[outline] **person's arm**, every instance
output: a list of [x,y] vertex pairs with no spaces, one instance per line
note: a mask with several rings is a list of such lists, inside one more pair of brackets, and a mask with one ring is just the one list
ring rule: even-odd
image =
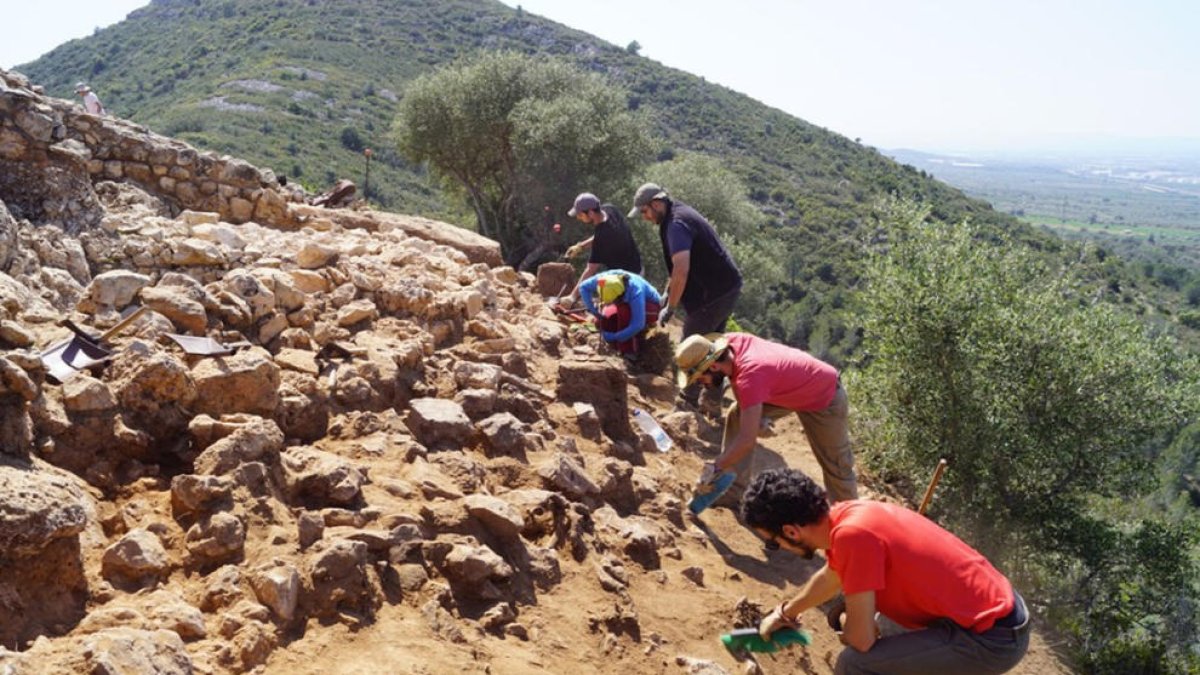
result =
[[594,235],[568,248],[565,254],[567,258],[573,258],[577,256],[585,250],[593,245]]
[[770,635],[781,628],[798,625],[802,613],[835,597],[841,588],[840,577],[826,564],[803,585],[797,595],[785,601],[765,617],[759,626],[760,635],[769,640]]
[[[589,263],[585,268],[581,275],[579,280],[569,296],[571,299],[572,303],[580,299],[583,294],[582,287],[584,281],[594,276],[601,271],[602,265],[595,263]],[[588,310],[595,313],[590,306]]]
[[677,307],[678,303],[684,292],[690,267],[690,250],[685,250],[672,254],[672,260],[673,268],[668,283],[667,291],[666,306],[673,309]]
[[714,460],[716,472],[728,471],[751,452],[755,445],[763,413],[763,404],[760,403],[752,406],[740,408],[738,433],[730,443],[729,447],[723,449],[723,453]]
[[876,611],[874,591],[864,591],[846,596],[846,615],[841,638],[843,643],[861,652],[869,651],[878,638],[878,627],[875,620]]
[[590,277],[581,281],[576,289],[579,293],[588,312],[599,319],[599,312],[593,300],[594,290],[596,283],[595,277]]

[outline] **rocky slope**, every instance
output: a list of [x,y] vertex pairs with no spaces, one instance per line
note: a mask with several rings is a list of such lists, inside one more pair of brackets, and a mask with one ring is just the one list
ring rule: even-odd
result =
[[[543,268],[538,278],[501,266],[497,244],[446,224],[390,214],[316,209],[265,172],[232,158],[212,156],[117,119],[89,116],[69,102],[48,98],[21,76],[0,72],[0,454],[0,673],[481,672],[723,672],[755,669],[724,654],[715,638],[806,575],[812,566],[778,552],[768,559],[728,512],[715,510],[706,524],[685,517],[684,500],[703,456],[714,454],[718,428],[697,413],[669,413],[674,387],[661,373],[629,371],[621,359],[598,351],[594,336],[556,322],[542,298],[559,290],[570,269]],[[150,309],[111,342],[115,353],[100,369],[53,383],[40,352],[69,335],[62,318],[102,331],[137,307]],[[818,628],[814,647],[763,664],[825,673],[837,641]],[[628,423],[633,404],[656,411],[680,447],[665,455]],[[223,357],[186,355],[166,334],[170,332],[252,344]],[[796,429],[783,426],[789,463],[811,462]],[[1041,645],[1030,673],[1057,667]]]

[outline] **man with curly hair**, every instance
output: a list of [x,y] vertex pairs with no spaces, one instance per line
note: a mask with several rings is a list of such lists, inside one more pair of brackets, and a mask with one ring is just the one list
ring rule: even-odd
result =
[[[834,668],[837,674],[1003,673],[1016,666],[1028,648],[1029,615],[1024,602],[1011,583],[980,554],[945,529],[913,511],[896,505],[860,499],[829,504],[824,489],[803,473],[792,469],[773,469],[757,475],[742,498],[742,515],[747,525],[766,541],[773,541],[792,552],[810,559],[817,549],[824,550],[828,563],[806,582],[797,595],[781,603],[763,619],[758,629],[765,638],[781,628],[798,626],[801,613],[845,593],[845,609],[841,639],[849,648],[842,651]],[[881,638],[876,620],[877,611],[910,631]]]

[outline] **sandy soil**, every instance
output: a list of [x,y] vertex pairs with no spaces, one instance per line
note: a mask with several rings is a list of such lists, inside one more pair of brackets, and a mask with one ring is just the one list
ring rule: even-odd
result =
[[[515,673],[583,674],[721,672],[703,669],[706,660],[731,673],[755,672],[752,666],[738,661],[719,643],[719,636],[734,626],[742,597],[763,607],[772,606],[820,567],[820,558],[809,562],[782,550],[766,554],[755,536],[738,524],[731,510],[715,508],[686,523],[685,534],[678,538],[679,560],[663,556],[660,570],[645,570],[628,562],[629,592],[637,622],[606,622],[621,601],[598,584],[594,555],[577,565],[568,555],[561,558],[564,581],[548,593],[539,594],[536,605],[518,607],[519,621],[529,629],[528,641],[464,628],[468,641],[457,644],[436,636],[415,598],[384,606],[373,624],[355,630],[342,625],[309,628],[305,635],[276,651],[265,668],[269,673]],[[812,610],[803,617],[813,636],[814,645],[756,658],[762,673],[828,673],[841,646],[818,610]],[[819,477],[820,472],[794,417],[776,422],[776,434],[761,444],[794,466]],[[1029,653],[1014,673],[1037,675],[1070,672],[1043,632],[1035,630]],[[669,461],[683,481],[698,473],[703,458],[677,448],[649,461]],[[703,572],[700,584],[686,577],[683,570],[695,567]]]

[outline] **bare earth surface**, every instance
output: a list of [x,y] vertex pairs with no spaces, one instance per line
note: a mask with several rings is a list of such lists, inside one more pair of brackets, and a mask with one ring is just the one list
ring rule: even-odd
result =
[[[521,621],[529,627],[529,641],[483,633],[464,644],[450,644],[433,633],[417,608],[402,604],[384,606],[374,624],[355,630],[339,625],[309,631],[308,635],[275,652],[266,669],[271,673],[408,673],[426,675],[445,673],[548,673],[563,674],[686,673],[753,672],[753,667],[732,657],[718,639],[735,624],[738,600],[744,597],[766,609],[781,600],[821,566],[820,558],[808,561],[784,551],[771,552],[768,558],[753,533],[741,526],[728,508],[714,508],[687,523],[687,535],[679,540],[680,560],[662,557],[662,569],[648,572],[629,566],[630,595],[635,603],[639,630],[634,634],[613,632],[602,626],[593,630],[594,619],[612,611],[615,597],[599,585],[593,559],[577,565],[568,557],[561,558],[564,580],[552,592],[539,596],[537,606],[521,607]],[[815,641],[811,647],[755,657],[762,673],[829,673],[841,645],[820,612],[812,609],[803,618]],[[762,439],[761,445],[810,475],[821,476],[798,421],[791,417],[776,421],[776,436]],[[1029,652],[1014,674],[1033,675],[1071,672],[1049,645],[1049,638],[1035,628]],[[651,461],[671,462],[681,477],[699,474],[702,458],[677,448]],[[693,566],[703,570],[702,584],[697,585],[683,573]]]

